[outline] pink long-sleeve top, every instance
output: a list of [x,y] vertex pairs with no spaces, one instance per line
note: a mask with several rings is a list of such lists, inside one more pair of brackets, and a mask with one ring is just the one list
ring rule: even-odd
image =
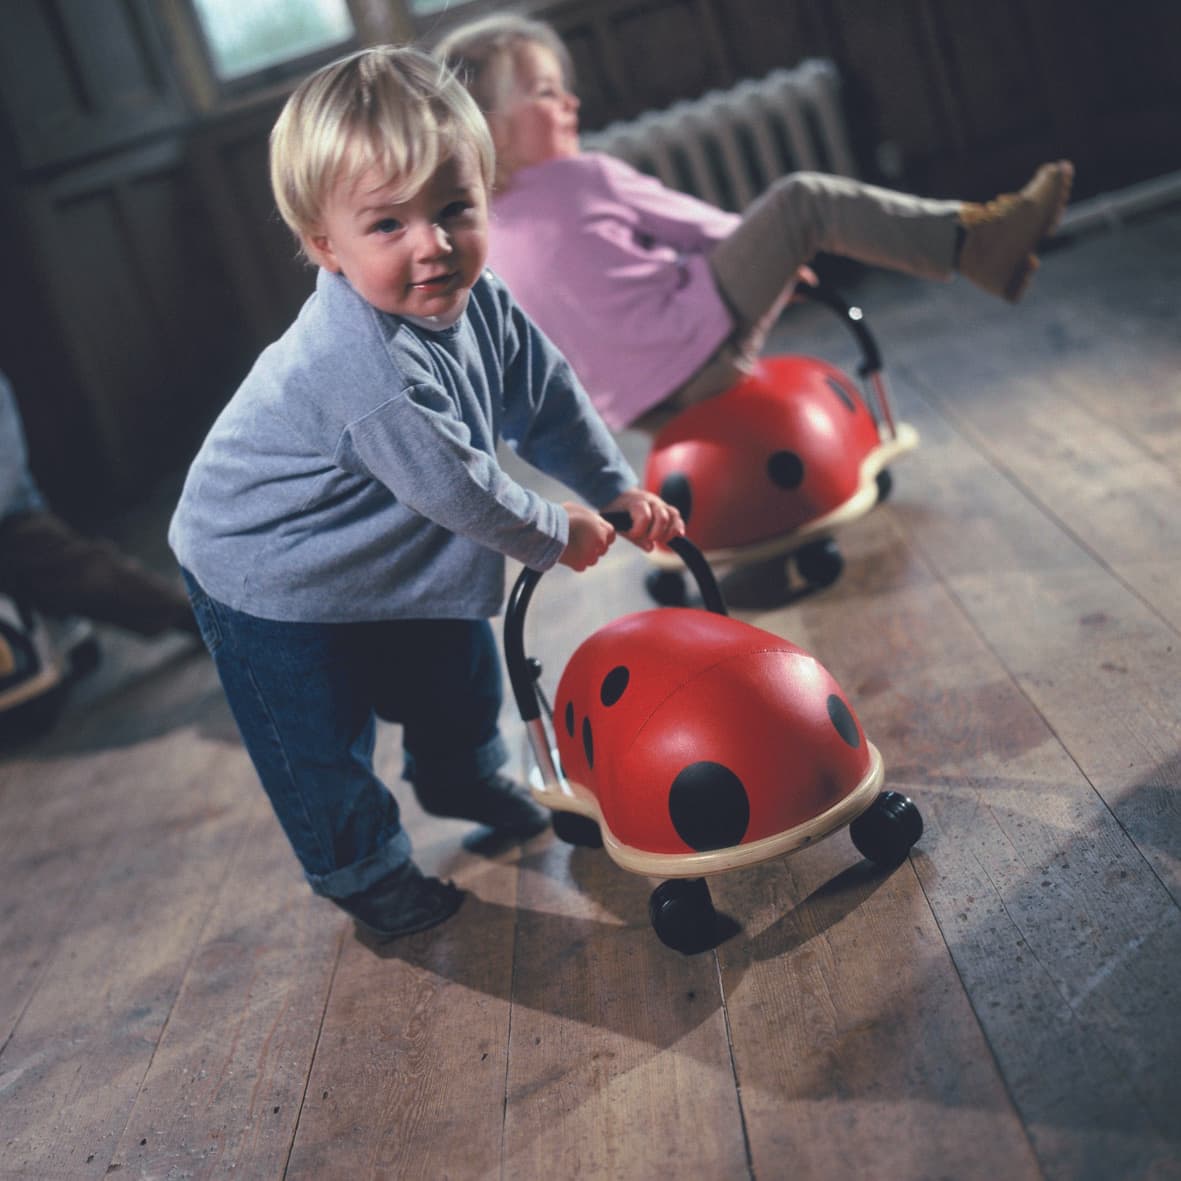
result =
[[731,233],[741,218],[672,190],[614,157],[590,152],[521,169],[492,201],[489,265],[508,285],[516,299],[569,360],[608,426],[618,431],[678,389],[706,362],[732,331],[732,321],[706,263],[710,248]]

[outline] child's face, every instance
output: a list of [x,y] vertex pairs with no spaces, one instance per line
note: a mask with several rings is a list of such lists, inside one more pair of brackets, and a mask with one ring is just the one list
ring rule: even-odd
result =
[[511,87],[499,111],[488,117],[503,173],[509,174],[520,168],[578,154],[578,98],[565,89],[561,66],[554,52],[539,44],[530,42],[518,47],[514,58],[514,72]]
[[354,183],[339,181],[326,204],[318,230],[304,242],[313,261],[331,271],[343,274],[359,294],[379,310],[396,315],[449,318],[464,308],[470,290],[483,271],[487,252],[487,196],[473,149],[464,149],[443,163],[424,187],[410,200],[393,201],[390,194],[398,187],[371,168]]

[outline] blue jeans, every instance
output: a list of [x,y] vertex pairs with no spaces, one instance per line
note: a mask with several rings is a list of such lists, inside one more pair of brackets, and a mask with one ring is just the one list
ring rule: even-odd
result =
[[400,822],[398,804],[373,767],[377,718],[399,722],[403,728],[404,776],[409,782],[470,784],[496,771],[508,758],[497,724],[502,700],[500,665],[491,627],[487,620],[424,619],[332,624],[270,621],[237,611],[209,597],[188,571],[182,571],[203,639],[212,656],[238,729],[277,817],[315,893],[340,899],[367,889],[411,858],[411,844]]

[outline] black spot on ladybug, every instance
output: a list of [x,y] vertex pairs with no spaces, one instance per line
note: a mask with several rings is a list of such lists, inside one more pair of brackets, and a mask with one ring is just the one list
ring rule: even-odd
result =
[[829,386],[850,413],[856,413],[857,409],[857,402],[841,382],[829,374],[825,379]]
[[588,767],[593,768],[594,762],[594,749],[593,736],[589,717],[583,719],[582,732],[582,739]]
[[778,486],[787,489],[798,489],[804,478],[804,464],[800,457],[792,451],[782,450],[772,454],[767,462],[767,472],[772,482]]
[[681,838],[690,848],[700,851],[729,847],[739,843],[746,831],[750,816],[749,800],[741,780],[728,768],[715,762],[701,761],[686,766],[676,777],[669,791],[669,814],[675,829]]
[[662,482],[659,492],[661,498],[678,509],[684,521],[688,523],[691,515],[692,505],[692,493],[689,479],[684,473],[676,472],[667,476]]
[[600,688],[600,698],[603,705],[609,707],[617,703],[624,693],[629,682],[630,675],[629,670],[625,665],[615,666],[605,677]]
[[834,694],[829,696],[827,702],[828,714],[838,734],[846,744],[855,749],[860,746],[860,737],[856,722],[849,708],[841,698]]
[[564,713],[564,717],[566,730],[569,736],[573,739],[574,733],[575,712],[572,700],[567,703]]

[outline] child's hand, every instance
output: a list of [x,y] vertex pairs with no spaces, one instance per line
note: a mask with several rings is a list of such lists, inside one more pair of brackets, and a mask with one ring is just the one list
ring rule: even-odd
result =
[[569,535],[567,545],[559,559],[559,563],[579,572],[593,565],[606,553],[616,536],[615,528],[595,511],[583,505],[565,501],[562,506],[566,511],[569,518]]
[[797,290],[793,290],[790,302],[797,302],[806,300],[807,296],[798,293],[798,287],[802,285],[810,287],[819,286],[820,282],[819,277],[813,269],[806,265],[801,265],[797,270],[795,277],[795,283]]
[[623,535],[645,551],[651,551],[657,543],[665,543],[672,537],[685,535],[685,527],[679,511],[655,494],[640,488],[632,488],[621,494],[603,508],[602,512],[624,512],[630,515],[633,526]]

